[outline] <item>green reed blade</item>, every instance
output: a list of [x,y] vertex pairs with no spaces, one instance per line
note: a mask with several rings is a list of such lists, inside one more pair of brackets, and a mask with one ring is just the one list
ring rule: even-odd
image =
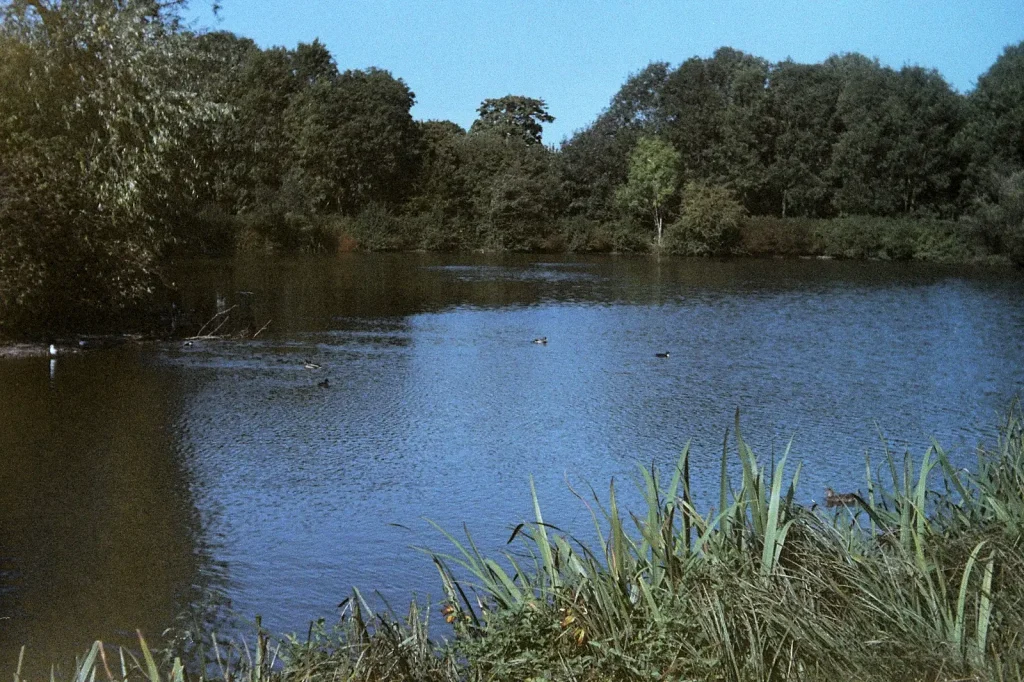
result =
[[99,653],[100,641],[95,641],[89,652],[83,661],[78,666],[75,682],[87,682],[90,674],[94,672],[95,661]]
[[530,480],[530,486],[539,539],[536,543],[540,552],[546,571],[547,571],[552,588],[557,588],[560,584],[560,582],[548,538],[533,478],[531,475]]
[[146,674],[150,682],[160,682],[160,676],[155,661],[149,648],[142,634],[141,630],[137,630],[137,634],[142,652],[146,665]]

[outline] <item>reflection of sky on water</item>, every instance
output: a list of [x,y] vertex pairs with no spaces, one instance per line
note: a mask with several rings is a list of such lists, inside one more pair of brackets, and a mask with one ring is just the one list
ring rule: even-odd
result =
[[[26,609],[18,572],[35,543],[29,520],[43,537],[65,511],[47,491],[64,485],[76,528],[96,528],[87,551],[129,552],[127,541],[146,550],[124,555],[127,568],[98,561],[74,564],[78,582],[34,580],[31,597],[45,613],[32,622],[58,622],[67,592],[118,570],[155,570],[163,577],[139,606],[167,608],[190,579],[223,587],[241,617],[261,615],[269,628],[304,631],[309,618],[332,615],[352,586],[379,591],[401,612],[411,594],[441,596],[436,570],[412,545],[449,549],[425,517],[458,535],[464,523],[487,552],[502,550],[512,525],[532,515],[529,480],[534,478],[547,521],[587,536],[592,532],[588,510],[567,490],[567,481],[587,495],[589,482],[604,498],[611,478],[629,507],[637,463],[671,468],[685,443],[692,440],[692,478],[697,499],[707,506],[716,496],[722,437],[740,407],[745,438],[765,460],[793,441],[791,461],[803,463],[800,497],[819,499],[826,484],[839,489],[863,487],[864,452],[881,457],[880,433],[919,456],[932,437],[955,448],[953,461],[970,463],[972,445],[987,435],[1024,380],[1024,313],[1020,273],[961,271],[879,264],[581,258],[562,263],[520,257],[449,259],[419,254],[203,264],[178,279],[190,283],[183,297],[201,324],[216,296],[252,290],[255,319],[271,325],[255,340],[203,340],[120,353],[60,358],[52,381],[44,358],[35,365],[0,364],[0,399],[7,408],[0,439],[21,464],[0,469],[5,489],[23,490],[34,508],[6,497],[8,515],[27,524],[17,532],[0,528],[0,585],[0,605]],[[149,557],[167,547],[184,547],[201,558],[162,563]],[[151,618],[124,601],[117,620]],[[99,469],[89,457],[63,460],[75,451],[105,453]],[[119,506],[98,504],[123,489],[135,491]],[[155,543],[147,526],[164,528]],[[61,429],[47,423],[62,413]]]
[[[588,275],[597,289],[579,288],[580,278],[542,280],[525,301],[520,290],[493,292],[494,278],[537,283],[534,274],[559,268],[420,268],[451,283],[471,271],[485,294],[453,293],[448,305],[399,316],[332,315],[330,324],[260,342],[203,344],[164,355],[193,387],[180,427],[188,442],[199,503],[229,571],[236,609],[262,614],[270,627],[302,630],[308,617],[330,614],[352,585],[377,590],[401,607],[413,592],[439,597],[439,583],[427,557],[408,550],[411,544],[448,549],[422,519],[426,517],[457,533],[465,522],[484,548],[498,551],[513,524],[530,516],[529,479],[534,478],[548,521],[586,535],[591,532],[588,511],[567,491],[567,481],[585,493],[591,483],[602,496],[613,476],[624,499],[637,500],[631,484],[639,462],[671,468],[684,444],[692,439],[693,487],[705,506],[716,496],[722,437],[739,406],[746,439],[766,459],[793,442],[790,461],[803,463],[800,496],[809,502],[828,484],[839,489],[863,487],[864,452],[881,455],[880,434],[920,455],[932,436],[955,447],[954,461],[969,462],[971,445],[990,434],[999,413],[1021,386],[1024,314],[1012,279],[892,278],[854,270],[845,285],[784,270],[759,289],[757,276],[736,268],[707,288],[670,266],[644,279],[618,279],[604,268],[575,263],[567,272]],[[320,371],[304,370],[305,358],[324,366]],[[491,295],[507,302],[498,306],[482,304]],[[548,336],[546,347],[529,343],[536,336]],[[331,389],[316,386],[326,376]]]

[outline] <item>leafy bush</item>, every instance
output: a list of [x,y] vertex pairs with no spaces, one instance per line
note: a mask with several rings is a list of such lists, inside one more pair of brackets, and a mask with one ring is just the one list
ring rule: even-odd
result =
[[648,229],[632,218],[622,218],[618,220],[603,224],[601,229],[598,233],[600,239],[609,239],[611,246],[611,251],[617,253],[645,253],[651,251],[652,243]]
[[700,182],[689,182],[684,189],[681,217],[669,227],[666,237],[666,247],[670,252],[688,255],[715,255],[728,252],[738,241],[740,227],[745,216],[745,210],[732,190]]
[[556,233],[560,238],[562,250],[572,253],[601,252],[609,252],[615,250],[613,232],[613,226],[580,216],[564,218],[557,224]]
[[972,225],[979,235],[993,251],[1004,254],[1017,265],[1024,265],[1024,169],[1010,174],[997,180],[995,200],[983,200],[977,204],[968,222]]
[[156,227],[143,221],[125,221],[122,216],[97,208],[90,194],[71,182],[44,198],[35,189],[43,181],[44,169],[25,177],[0,170],[0,332],[11,335],[32,336],[72,331],[134,328],[143,321],[141,315],[160,285],[155,266],[162,240]]
[[430,212],[401,216],[402,228],[407,236],[407,240],[416,248],[432,251],[447,252],[457,251],[465,247],[465,228],[458,219],[448,218],[442,211],[436,210]]
[[287,244],[292,241],[286,234],[288,228],[283,213],[272,209],[262,209],[236,216],[239,226],[236,235],[235,247],[237,252],[254,254],[258,253],[269,254],[287,248]]
[[745,219],[742,224],[736,250],[741,253],[752,255],[784,255],[788,256],[815,255],[815,244],[814,235],[815,227],[819,221],[805,218],[782,218],[771,216],[752,216]]
[[237,218],[218,204],[210,203],[193,213],[173,215],[170,219],[172,223],[172,243],[173,255],[179,254],[213,256],[229,256],[235,249],[240,224]]
[[372,202],[355,216],[346,221],[346,231],[358,241],[361,249],[372,251],[388,251],[415,248],[419,243],[419,234],[415,233],[416,221],[409,221],[393,214],[386,207]]
[[968,262],[982,256],[974,246],[968,230],[954,222],[948,221],[907,218],[888,218],[865,216],[850,216],[819,221],[814,230],[814,251],[835,258],[893,260],[897,261],[916,260],[934,262]]
[[179,196],[189,194],[191,178],[179,170],[189,136],[222,117],[223,109],[195,91],[191,75],[180,67],[193,55],[189,37],[178,31],[177,3],[4,3],[0,13],[0,189],[0,318],[10,333],[134,326],[133,314],[142,310],[159,288],[158,265],[168,234],[160,219]]

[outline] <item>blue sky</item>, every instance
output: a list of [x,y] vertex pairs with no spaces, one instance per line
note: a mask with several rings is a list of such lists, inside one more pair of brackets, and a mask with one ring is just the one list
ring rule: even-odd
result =
[[193,5],[196,26],[231,31],[254,39],[260,46],[291,46],[318,38],[329,48],[341,70],[377,66],[404,80],[417,95],[413,115],[418,119],[448,119],[468,128],[482,99],[512,94],[543,98],[557,121],[545,127],[544,141],[554,144],[592,122],[629,75],[657,59],[676,65],[690,56],[710,56],[717,47],[729,46],[776,62],[789,57],[800,62],[819,62],[834,53],[860,52],[895,68],[908,64],[936,68],[956,89],[967,93],[1007,45],[1024,40],[1024,0],[818,0],[759,2],[752,0],[477,0],[224,0],[219,21],[203,6]]

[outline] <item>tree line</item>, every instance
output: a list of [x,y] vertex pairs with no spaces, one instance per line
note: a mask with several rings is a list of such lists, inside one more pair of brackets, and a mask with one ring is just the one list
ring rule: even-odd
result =
[[160,266],[178,254],[356,249],[650,251],[700,254],[802,252],[847,256],[1018,258],[1024,253],[1024,43],[1008,47],[969,94],[957,93],[936,71],[912,65],[895,70],[858,54],[836,55],[819,64],[775,63],[727,47],[678,64],[654,63],[631,75],[594,122],[555,148],[543,140],[543,125],[555,120],[542,99],[512,94],[483,101],[469,130],[449,121],[415,121],[410,113],[416,97],[404,81],[381,69],[341,70],[322,42],[263,49],[248,39],[224,32],[195,33],[182,24],[181,2],[148,0],[2,0],[0,9],[0,326],[15,329],[121,324],[165,289]]

